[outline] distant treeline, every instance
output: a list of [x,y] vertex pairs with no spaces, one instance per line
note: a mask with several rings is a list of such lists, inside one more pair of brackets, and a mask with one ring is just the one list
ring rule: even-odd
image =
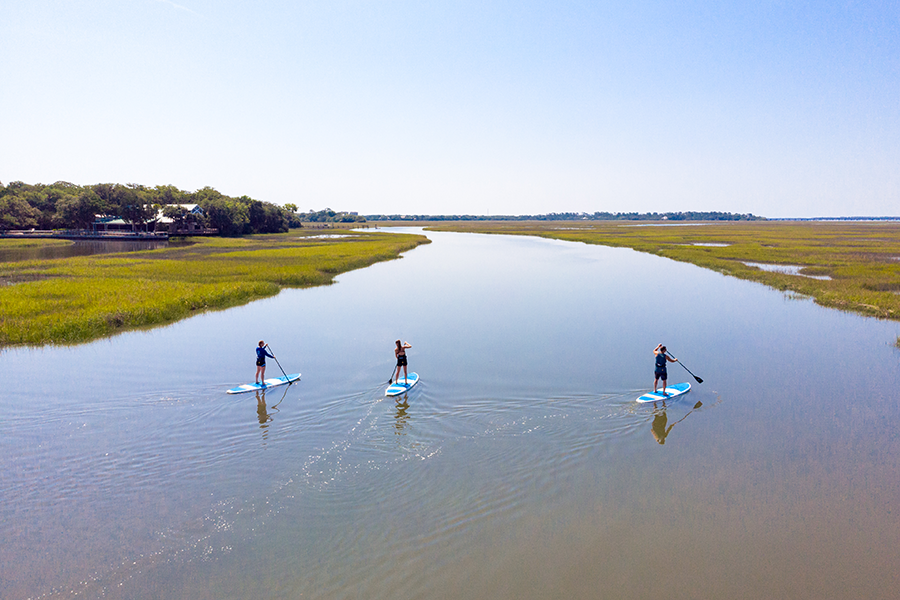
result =
[[190,193],[169,185],[150,187],[144,185],[103,183],[83,186],[61,181],[51,184],[27,184],[15,181],[5,186],[0,182],[0,230],[19,229],[90,229],[99,214],[120,218],[135,229],[150,227],[161,208],[166,216],[183,218],[175,208],[165,209],[166,205],[198,204],[204,213],[199,218],[203,227],[217,229],[220,235],[287,232],[290,227],[302,227],[303,223],[360,223],[368,221],[523,221],[621,220],[626,221],[743,221],[764,219],[753,215],[718,212],[668,212],[664,213],[610,212],[567,212],[538,215],[375,215],[361,216],[355,213],[335,211],[329,208],[299,214],[297,204],[289,203],[283,207],[246,196],[229,197],[208,186]]
[[711,212],[689,211],[687,212],[646,213],[628,212],[596,212],[592,213],[576,212],[551,213],[539,215],[495,215],[491,216],[473,215],[367,215],[365,220],[372,221],[531,221],[564,221],[585,220],[608,221],[616,220],[629,221],[746,221],[766,220],[765,218],[749,214],[741,214],[722,212]]
[[817,217],[781,218],[773,218],[769,220],[786,221],[857,221],[861,222],[878,221],[886,221],[891,222],[896,221],[900,221],[900,217],[896,216],[880,216],[876,217],[868,216],[852,216],[848,217]]
[[[366,218],[351,212],[337,212],[328,208],[319,211],[311,210],[306,213],[302,213],[295,215],[301,222],[328,223],[348,223],[365,222]],[[296,206],[288,203],[285,207],[294,212],[296,211]]]

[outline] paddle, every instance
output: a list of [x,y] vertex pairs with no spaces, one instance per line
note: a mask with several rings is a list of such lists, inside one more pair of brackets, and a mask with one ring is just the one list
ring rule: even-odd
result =
[[270,408],[273,409],[278,410],[277,408],[280,403],[285,399],[287,392],[289,388],[289,384],[288,386],[285,386],[284,392],[282,398],[275,404]]
[[270,348],[268,344],[266,344],[266,348],[269,348],[270,351],[272,351],[272,358],[275,360],[279,367],[281,369],[286,381],[287,381],[290,386],[293,382],[287,380],[289,380],[289,378],[275,356],[274,355],[274,351]]
[[[703,383],[703,379],[695,375],[684,365],[679,361],[676,358],[676,362],[682,366],[686,371],[694,377],[697,382],[702,384]],[[670,354],[666,353],[674,359],[675,357]]]

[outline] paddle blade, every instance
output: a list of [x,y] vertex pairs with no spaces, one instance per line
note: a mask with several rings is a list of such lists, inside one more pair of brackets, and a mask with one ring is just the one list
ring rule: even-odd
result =
[[696,376],[694,376],[697,382],[702,384],[704,380]]
[[696,409],[701,407],[702,405],[702,401],[698,401],[694,406],[693,408]]

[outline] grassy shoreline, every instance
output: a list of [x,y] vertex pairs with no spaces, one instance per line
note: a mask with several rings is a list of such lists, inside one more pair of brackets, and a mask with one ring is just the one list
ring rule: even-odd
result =
[[205,310],[227,308],[276,294],[284,287],[307,287],[329,284],[338,274],[396,258],[402,253],[428,241],[424,236],[376,232],[293,232],[229,238],[202,238],[192,245],[126,253],[0,263],[0,346],[82,343],[128,330],[171,323]]
[[[433,230],[542,236],[549,238],[633,249],[700,266],[728,275],[761,283],[776,289],[809,296],[820,305],[885,319],[900,320],[900,222],[762,222],[656,223],[576,222],[457,222],[430,226]],[[772,271],[747,263],[754,263],[770,268],[790,269],[793,273]]]

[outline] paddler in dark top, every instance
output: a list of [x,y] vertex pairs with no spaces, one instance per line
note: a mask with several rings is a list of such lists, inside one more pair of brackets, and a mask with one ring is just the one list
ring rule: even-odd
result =
[[655,361],[654,393],[658,392],[657,391],[658,382],[661,378],[663,385],[662,394],[666,394],[665,390],[667,381],[667,362],[677,362],[677,360],[666,354],[667,350],[665,346],[660,344],[654,349]]
[[404,377],[404,381],[406,384],[407,376],[407,358],[405,350],[412,347],[408,342],[403,342],[401,345],[401,340],[396,340],[395,356],[397,360],[396,371],[396,378],[391,378],[399,383],[400,368],[403,367]]
[[255,383],[265,384],[266,357],[274,358],[274,356],[267,351],[265,342],[260,340],[256,349],[257,358],[256,362],[257,370],[256,369]]

